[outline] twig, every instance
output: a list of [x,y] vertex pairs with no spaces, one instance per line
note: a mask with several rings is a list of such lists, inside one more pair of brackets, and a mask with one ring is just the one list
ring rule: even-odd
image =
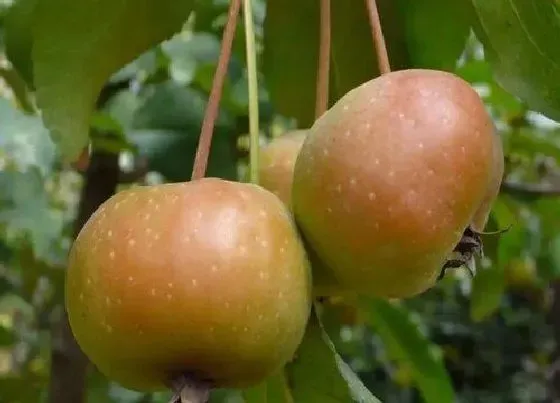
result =
[[383,34],[376,0],[366,0],[366,5],[368,10],[369,20],[372,32],[372,36],[375,46],[380,74],[385,74],[391,71],[387,50]]
[[228,64],[230,60],[233,41],[235,33],[240,6],[241,0],[231,0],[228,12],[228,16],[222,39],[222,43],[217,65],[209,98],[203,121],[198,145],[194,162],[191,179],[194,180],[204,177],[209,157],[214,126],[218,114],[223,85],[226,77]]
[[315,119],[319,118],[328,109],[329,89],[329,74],[330,62],[331,40],[331,0],[321,0],[320,7],[320,36],[319,55],[317,81],[316,94],[316,100]]

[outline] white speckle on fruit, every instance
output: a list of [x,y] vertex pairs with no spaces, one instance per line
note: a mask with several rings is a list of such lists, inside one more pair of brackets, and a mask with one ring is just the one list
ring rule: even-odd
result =
[[166,298],[167,300],[171,300],[172,298],[172,294],[168,293],[166,293]]
[[143,219],[145,220],[149,220],[151,215],[149,213],[145,213],[147,214],[144,214]]
[[280,247],[280,249],[279,249],[281,253],[285,253],[285,251],[286,251],[284,247]]
[[154,239],[156,240],[160,239],[160,235],[161,234],[157,233],[155,234],[154,235]]
[[149,227],[148,226],[145,230],[146,235],[147,234],[150,234],[153,230]]
[[376,97],[372,97],[369,99],[369,103],[372,104],[376,102],[377,98]]
[[215,330],[215,329],[212,325],[209,329],[209,330],[212,334]]
[[339,184],[337,184],[335,188],[336,192],[339,193],[342,191],[342,186]]
[[128,240],[128,245],[130,246],[134,246],[136,242],[137,241],[133,238],[132,238]]
[[393,178],[395,176],[395,172],[392,170],[390,170],[388,174],[389,177]]
[[105,302],[107,306],[110,306],[111,305],[111,301],[109,297],[105,297]]
[[332,208],[331,207],[327,207],[326,210],[328,213],[332,213]]
[[388,213],[392,213],[394,209],[392,205],[389,205],[387,209]]
[[369,122],[365,124],[365,126],[366,130],[367,130],[371,129],[371,125]]
[[157,211],[161,210],[160,209],[160,204],[155,204],[154,209]]
[[202,219],[203,214],[202,213],[201,211],[198,211],[197,214],[196,213],[198,219]]
[[266,248],[268,247],[268,241],[264,240],[261,240],[260,243],[261,247]]
[[111,325],[107,325],[107,326],[106,328],[108,333],[112,333],[113,331],[113,327]]
[[107,233],[107,237],[110,238],[111,238],[113,234],[112,230],[108,230]]
[[239,252],[243,255],[245,255],[247,252],[247,247],[243,245],[239,246]]
[[443,154],[444,159],[449,160],[449,153],[445,152]]
[[344,111],[348,111],[349,107],[348,105],[344,105],[343,108]]
[[230,308],[230,304],[227,300],[224,304],[225,308],[228,309]]
[[193,287],[197,287],[198,283],[197,279],[192,279],[191,282]]
[[129,282],[133,282],[134,280],[135,279],[131,276],[129,276],[128,279]]
[[346,136],[344,137],[349,137],[351,134],[350,130],[346,130],[344,134]]
[[258,320],[261,321],[262,321],[264,317],[263,314],[259,314],[258,316]]
[[246,325],[243,329],[243,330],[245,333],[248,332],[248,328]]
[[328,156],[329,154],[329,152],[327,148],[323,148],[323,154],[324,156]]
[[84,299],[84,294],[82,293],[80,293],[79,296],[80,301],[83,301]]
[[153,204],[154,202],[155,201],[151,198],[148,199],[148,204]]
[[356,178],[352,177],[351,179],[350,177],[350,184],[351,186],[355,186],[357,182]]
[[171,200],[172,203],[176,203],[176,201],[177,201],[179,197],[176,195],[172,195]]
[[380,160],[377,158],[375,158],[374,163],[376,165],[380,165]]
[[435,173],[436,172],[432,169],[429,169],[428,171],[428,175],[433,176]]
[[368,199],[371,201],[375,200],[377,196],[376,197],[376,193],[372,192],[369,192],[368,195]]
[[283,243],[285,244],[283,245],[288,245],[289,242],[288,238],[285,238]]
[[191,241],[191,237],[187,235],[185,236],[184,236],[182,240],[184,244],[185,243],[190,243]]
[[263,271],[260,271],[259,274],[259,278],[261,279],[265,279],[266,275],[267,274]]
[[91,277],[88,277],[86,280],[87,285],[91,285],[92,284],[92,280]]
[[167,284],[168,288],[173,288],[173,286],[174,286],[172,282],[170,282]]
[[404,119],[405,116],[404,113],[400,112],[398,115],[400,120]]
[[116,301],[117,305],[121,305],[122,303],[122,299],[121,298],[117,298]]
[[421,141],[419,144],[418,142],[418,147],[419,149],[423,149],[424,147],[424,145]]
[[153,288],[150,290],[150,294],[153,296],[157,295],[156,294],[156,292],[155,288]]
[[282,299],[284,296],[283,292],[281,291],[279,291],[278,294],[278,298]]
[[430,209],[429,209],[426,211],[427,215],[431,217],[433,214],[432,210]]
[[243,191],[239,191],[239,193],[240,197],[244,200],[248,200],[249,198],[249,194],[248,196],[247,192]]
[[121,202],[116,202],[113,209],[116,210],[118,210],[120,206]]
[[218,266],[215,264],[214,263],[211,267],[211,271],[215,273],[216,272],[218,271]]
[[277,320],[280,316],[280,314],[278,311],[275,315],[275,317]]
[[112,261],[115,257],[115,251],[113,250],[112,249],[109,253],[109,257]]
[[259,214],[261,217],[265,217],[269,214],[266,211],[261,209],[259,212]]
[[466,154],[466,150],[465,146],[462,146],[460,147],[462,154]]
[[376,230],[379,229],[379,223],[378,222],[374,222],[374,227]]

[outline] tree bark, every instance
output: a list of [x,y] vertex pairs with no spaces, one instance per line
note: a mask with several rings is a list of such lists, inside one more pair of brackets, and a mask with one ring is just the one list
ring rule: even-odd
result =
[[[55,324],[52,333],[52,345],[49,392],[49,403],[81,403],[86,401],[86,377],[88,365],[88,360],[75,341],[68,322],[66,311],[64,310],[59,322]],[[81,194],[78,212],[74,225],[74,239],[83,226],[100,205],[114,194],[119,180],[119,174],[118,155],[100,151],[94,151],[91,156],[91,160],[86,173],[85,181]]]

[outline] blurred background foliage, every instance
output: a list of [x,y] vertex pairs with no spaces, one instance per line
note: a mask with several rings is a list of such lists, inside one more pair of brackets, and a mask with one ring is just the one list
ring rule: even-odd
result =
[[[506,173],[499,199],[494,206],[488,230],[510,229],[502,234],[485,236],[485,256],[473,281],[463,270],[455,270],[426,294],[401,302],[366,301],[355,305],[335,299],[324,305],[323,322],[341,356],[384,403],[447,402],[450,395],[460,402],[553,402],[559,392],[557,346],[560,339],[560,168],[560,125],[547,117],[558,117],[559,50],[536,56],[527,45],[534,31],[517,32],[514,25],[508,25],[514,46],[506,46],[503,22],[487,11],[504,12],[503,19],[509,18],[505,6],[489,10],[479,2],[384,0],[379,4],[393,68],[423,67],[452,70],[473,84],[487,103],[505,147]],[[21,17],[10,12],[33,1],[0,2],[0,296],[0,403],[48,402],[49,381],[60,374],[51,373],[50,359],[52,350],[60,347],[54,330],[63,310],[64,265],[73,234],[88,155],[69,165],[49,136],[35,105],[30,62],[19,52],[29,39],[22,34]],[[217,59],[228,2],[224,0],[194,2],[194,11],[181,32],[147,51],[111,76],[105,85],[91,122],[91,148],[117,154],[122,185],[188,180]],[[260,1],[255,1],[260,87],[260,117],[263,142],[292,128],[309,126],[313,120],[318,33],[318,15],[314,1]],[[247,160],[248,104],[243,27],[239,24],[213,141],[208,175],[232,179],[242,178]],[[333,62],[337,69],[331,80],[333,101],[353,87],[378,74],[363,2],[333,2]],[[90,368],[87,385],[87,401],[121,403],[166,402],[170,393],[143,394],[118,387]],[[211,402],[244,402],[241,392],[216,391]],[[560,19],[541,24],[542,36],[558,31]],[[545,11],[520,7],[536,23]],[[478,24],[472,24],[474,7],[480,7]],[[497,48],[482,47],[490,38]],[[320,371],[311,365],[306,371]],[[517,57],[519,66],[510,65]]]

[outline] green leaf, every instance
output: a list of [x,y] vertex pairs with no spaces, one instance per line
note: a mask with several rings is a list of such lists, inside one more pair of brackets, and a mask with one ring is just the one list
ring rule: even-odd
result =
[[9,10],[4,23],[6,53],[8,58],[14,67],[29,86],[33,87],[33,65],[31,57],[31,52],[33,40],[33,33],[32,29],[34,10],[39,0],[18,0]]
[[491,267],[478,270],[473,280],[470,298],[470,316],[473,321],[478,322],[486,319],[497,311],[500,307],[505,290],[505,276],[503,268],[493,264]]
[[0,136],[0,148],[14,164],[18,170],[23,171],[30,167],[37,167],[44,174],[50,171],[55,157],[56,149],[54,144],[48,135],[48,133],[39,117],[27,115],[19,110],[5,98],[0,98]]
[[452,384],[443,362],[441,352],[437,345],[432,344],[420,330],[418,325],[413,322],[411,315],[403,306],[380,299],[364,298],[360,302],[361,308],[367,316],[367,322],[377,333],[387,348],[392,352],[400,364],[411,369],[413,379],[423,398],[426,403],[436,402],[438,403],[455,402],[455,396]]
[[37,101],[43,112],[43,118],[54,139],[60,146],[63,156],[67,159],[75,159],[87,143],[90,119],[99,92],[111,75],[143,53],[180,30],[191,10],[192,1],[186,0],[181,1],[169,0],[162,1],[148,0],[40,0],[35,10],[33,46],[34,79],[37,90]]
[[[281,114],[298,119],[298,127],[309,127],[314,121],[315,98],[319,40],[319,0],[269,0],[267,4],[267,11],[264,27],[264,43],[263,68],[271,99]],[[336,1],[331,4],[332,23],[331,46],[331,104],[351,89],[378,75],[378,70],[372,37],[364,2],[350,2]],[[378,1],[385,36],[393,68],[400,69],[408,66],[408,62],[399,12],[394,1],[390,0]]]
[[294,403],[287,384],[286,377],[283,371],[270,377],[264,382],[252,388],[246,389],[241,392],[246,403]]
[[397,0],[404,17],[404,25],[406,32],[406,44],[412,64],[419,68],[427,68],[452,71],[455,67],[456,63],[463,51],[470,33],[473,8],[467,1],[429,0],[420,1],[414,0]]
[[475,31],[479,39],[483,43],[487,60],[491,63],[497,82],[508,91],[517,96],[532,109],[556,120],[560,120],[560,56],[557,39],[560,35],[560,3],[552,1],[526,0],[472,0],[476,13]]
[[321,402],[325,403],[340,402],[380,403],[363,384],[358,377],[337,353],[333,344],[324,330],[314,310],[310,318],[304,339],[298,350],[296,357],[293,362],[287,365],[285,370],[293,401],[299,403],[308,403]]

